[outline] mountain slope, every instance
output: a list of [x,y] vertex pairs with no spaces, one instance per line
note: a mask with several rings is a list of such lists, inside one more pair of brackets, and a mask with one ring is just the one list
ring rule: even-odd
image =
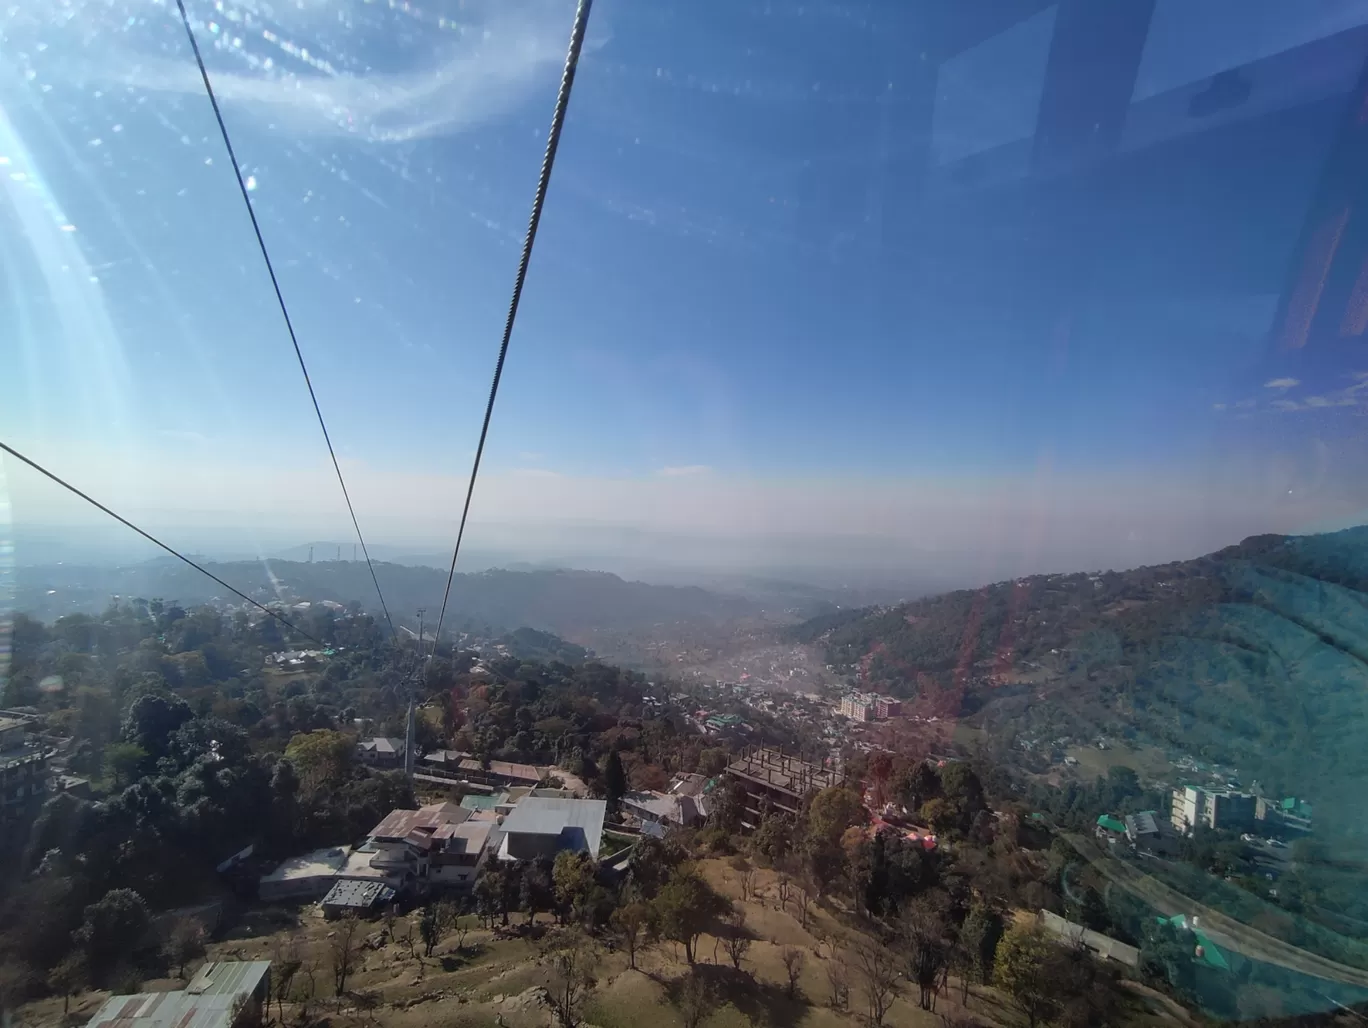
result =
[[1090,741],[1103,732],[1161,745],[1170,752],[1231,764],[1277,793],[1310,797],[1339,815],[1342,830],[1368,823],[1368,668],[1368,527],[1319,536],[1260,536],[1199,559],[1123,572],[1038,576],[886,608],[819,618],[792,629],[796,638],[824,646],[829,660],[854,672],[872,688],[886,690],[1034,746],[1061,738]]
[[[454,576],[446,623],[450,629],[472,624],[485,628],[509,630],[526,627],[570,637],[606,628],[623,629],[644,628],[663,623],[723,621],[760,613],[756,603],[691,587],[659,586],[627,581],[607,573],[562,570],[522,572],[493,570]],[[79,611],[99,612],[112,595],[158,597],[188,605],[217,599],[240,602],[215,583],[186,566],[169,559],[116,568],[63,565],[16,568],[16,607],[43,619]],[[207,570],[258,600],[360,602],[365,609],[380,613],[374,585],[364,562],[334,561],[310,563],[271,560],[260,562],[206,563]],[[376,574],[395,622],[417,628],[415,609],[427,607],[427,624],[430,630],[442,601],[447,572],[433,568],[377,563]]]

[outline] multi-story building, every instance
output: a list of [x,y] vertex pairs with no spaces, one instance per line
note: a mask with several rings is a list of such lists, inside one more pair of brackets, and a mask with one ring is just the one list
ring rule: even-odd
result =
[[764,809],[769,806],[797,818],[804,797],[809,793],[825,788],[844,784],[845,778],[841,772],[784,753],[782,749],[759,748],[745,753],[725,769],[727,778],[740,785],[745,795],[742,822],[743,829],[753,830],[759,825]]
[[890,696],[881,696],[876,699],[875,706],[875,717],[881,720],[901,716],[901,702]]
[[871,697],[858,693],[852,693],[843,696],[839,708],[839,713],[843,716],[862,722],[867,722],[873,720],[875,716],[875,704]]
[[8,833],[14,827],[33,818],[49,794],[52,773],[49,764],[53,752],[29,735],[30,722],[16,717],[0,717],[0,829]]
[[1231,791],[1213,791],[1186,785],[1172,792],[1171,822],[1176,830],[1188,834],[1200,824],[1213,829],[1236,829],[1249,826],[1256,819],[1257,799],[1253,794]]

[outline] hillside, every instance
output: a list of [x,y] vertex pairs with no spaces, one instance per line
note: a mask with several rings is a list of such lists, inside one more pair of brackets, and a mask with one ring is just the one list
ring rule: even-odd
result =
[[[456,631],[467,625],[493,630],[532,628],[569,638],[584,637],[602,629],[629,630],[674,623],[716,623],[761,613],[758,603],[693,587],[662,586],[627,581],[608,573],[566,570],[513,571],[493,570],[455,576],[446,625]],[[123,567],[56,565],[16,568],[16,606],[44,620],[76,612],[100,613],[113,595],[163,598],[188,606],[220,599],[239,602],[209,579],[169,558]],[[261,601],[330,600],[346,604],[357,600],[366,610],[379,614],[375,589],[365,563],[348,561],[300,562],[271,560],[204,564],[213,574]],[[429,567],[377,563],[376,574],[395,622],[417,629],[416,609],[426,607],[430,629],[440,608],[447,571]]]
[[1274,793],[1313,797],[1343,832],[1368,823],[1368,801],[1361,786],[1368,772],[1368,752],[1361,743],[1368,728],[1368,527],[1324,535],[1255,537],[1198,559],[1120,572],[1035,576],[885,608],[837,612],[792,628],[794,639],[823,646],[829,659],[875,688],[987,728],[1003,748],[1040,750],[1062,740],[1093,741],[1100,735],[1129,738],[1238,768],[1245,781],[1258,778]]

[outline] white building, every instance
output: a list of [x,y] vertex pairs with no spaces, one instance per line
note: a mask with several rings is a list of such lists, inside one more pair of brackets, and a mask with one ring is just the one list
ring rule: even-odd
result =
[[875,716],[876,705],[872,697],[858,693],[851,693],[842,697],[838,710],[841,715],[857,721],[864,722],[872,721]]

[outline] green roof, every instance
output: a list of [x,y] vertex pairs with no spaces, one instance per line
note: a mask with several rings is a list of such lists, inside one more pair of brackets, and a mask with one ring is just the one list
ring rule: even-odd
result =
[[1098,817],[1097,822],[1097,826],[1109,831],[1119,833],[1124,833],[1126,829],[1125,823],[1110,814],[1105,814]]

